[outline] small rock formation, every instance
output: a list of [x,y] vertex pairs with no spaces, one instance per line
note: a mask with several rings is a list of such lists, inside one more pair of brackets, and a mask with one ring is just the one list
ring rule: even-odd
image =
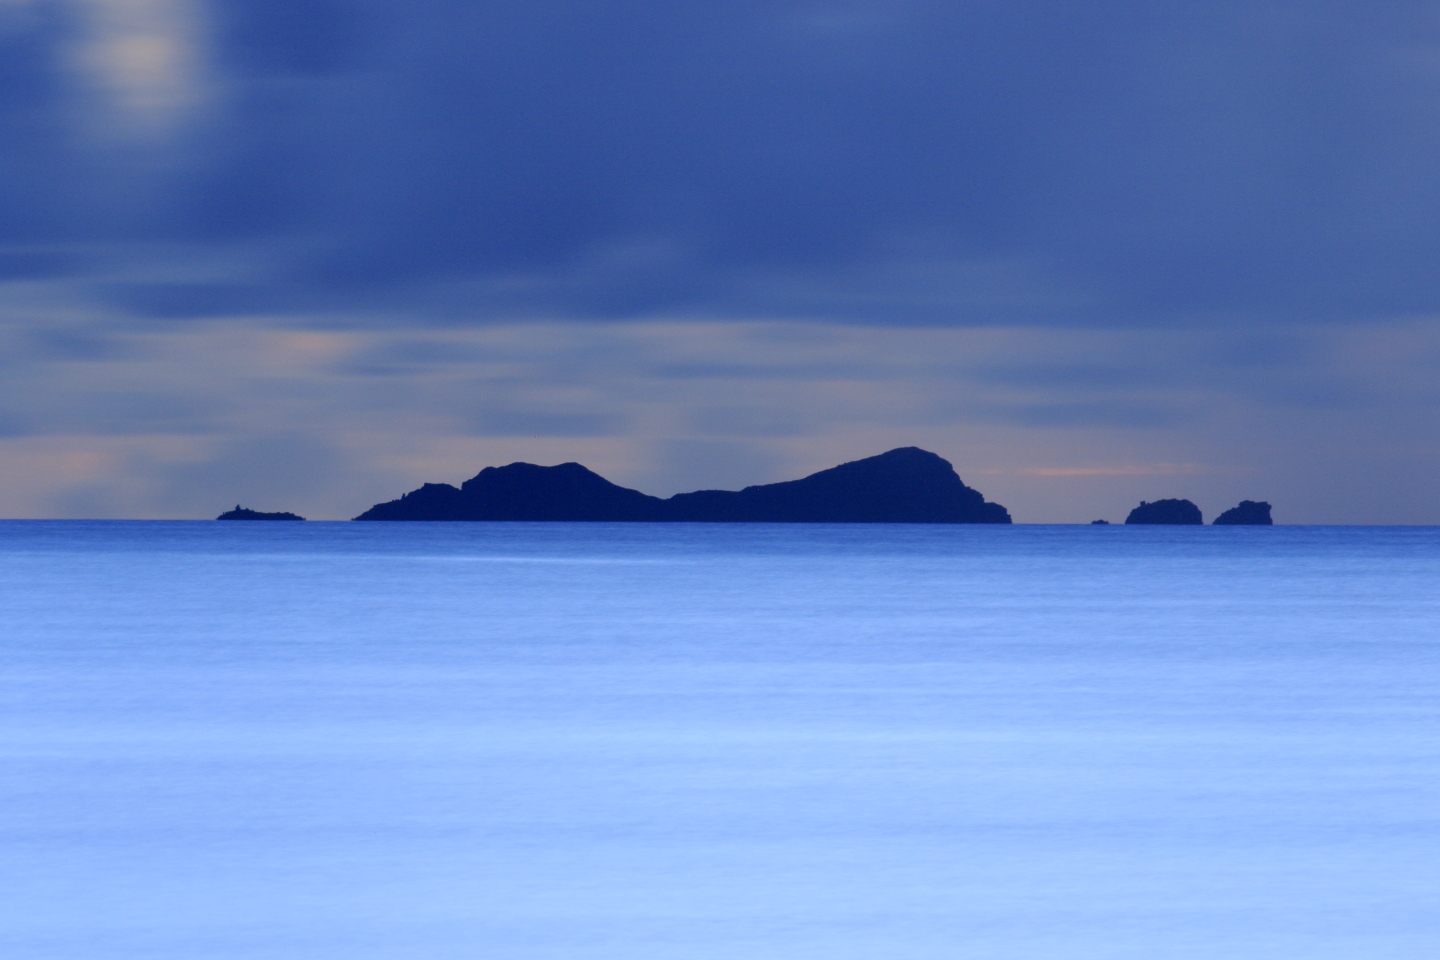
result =
[[1102,519],[1098,519],[1091,521],[1091,525],[1110,525],[1110,521]]
[[1274,525],[1271,516],[1271,505],[1267,502],[1260,502],[1245,500],[1240,502],[1237,506],[1223,512],[1213,521],[1211,525]]
[[949,462],[934,454],[912,446],[825,470],[799,480],[748,487],[740,491],[704,490],[661,499],[613,484],[576,462],[544,467],[526,463],[487,468],[459,487],[428,483],[394,501],[376,505],[355,520],[740,522],[1011,523],[1005,507],[985,501],[982,494],[964,485]]
[[1153,502],[1143,502],[1130,512],[1125,522],[1128,525],[1138,524],[1143,525],[1155,524],[1178,525],[1199,525],[1203,523],[1201,511],[1188,499],[1166,499]]
[[244,508],[237,504],[234,510],[226,512],[215,519],[220,520],[245,520],[268,521],[304,521],[305,518],[289,512],[274,512],[270,513],[260,512]]

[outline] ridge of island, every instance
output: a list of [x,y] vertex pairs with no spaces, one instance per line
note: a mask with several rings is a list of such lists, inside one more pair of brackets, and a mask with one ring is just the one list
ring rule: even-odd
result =
[[395,500],[375,505],[354,520],[389,521],[566,521],[904,523],[1012,523],[1008,510],[963,483],[948,460],[916,447],[905,447],[824,470],[801,479],[747,487],[739,491],[703,490],[662,499],[614,484],[574,461],[548,467],[520,462],[485,469],[461,485],[427,483]]

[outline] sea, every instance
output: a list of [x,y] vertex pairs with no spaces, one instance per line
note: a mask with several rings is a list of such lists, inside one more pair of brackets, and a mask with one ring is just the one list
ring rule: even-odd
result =
[[27,960],[1434,960],[1440,937],[1440,528],[468,523],[5,521],[0,531],[0,956]]

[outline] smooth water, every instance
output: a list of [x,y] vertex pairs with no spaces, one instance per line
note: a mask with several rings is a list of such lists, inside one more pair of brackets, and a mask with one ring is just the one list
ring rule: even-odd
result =
[[1440,946],[1440,529],[1420,528],[14,522],[0,523],[1,941],[6,958],[156,960],[1037,960],[1429,960]]

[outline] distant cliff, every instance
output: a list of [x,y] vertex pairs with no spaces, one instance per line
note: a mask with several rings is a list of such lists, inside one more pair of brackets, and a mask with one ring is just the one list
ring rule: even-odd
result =
[[269,513],[259,512],[241,507],[237,504],[236,508],[223,514],[215,519],[220,520],[288,521],[304,521],[305,518],[289,512],[277,512]]
[[355,520],[751,522],[1011,523],[1005,507],[985,501],[982,494],[964,485],[948,460],[912,446],[825,470],[799,480],[748,487],[740,491],[704,490],[661,499],[613,484],[576,462],[547,467],[524,463],[486,468],[459,487],[428,483],[396,500],[373,506]]
[[1203,523],[1202,514],[1198,507],[1187,499],[1166,499],[1153,502],[1143,502],[1130,512],[1125,522],[1128,525],[1198,525]]
[[1271,505],[1267,502],[1260,502],[1244,500],[1239,505],[1223,512],[1213,521],[1211,525],[1274,525],[1271,516]]

